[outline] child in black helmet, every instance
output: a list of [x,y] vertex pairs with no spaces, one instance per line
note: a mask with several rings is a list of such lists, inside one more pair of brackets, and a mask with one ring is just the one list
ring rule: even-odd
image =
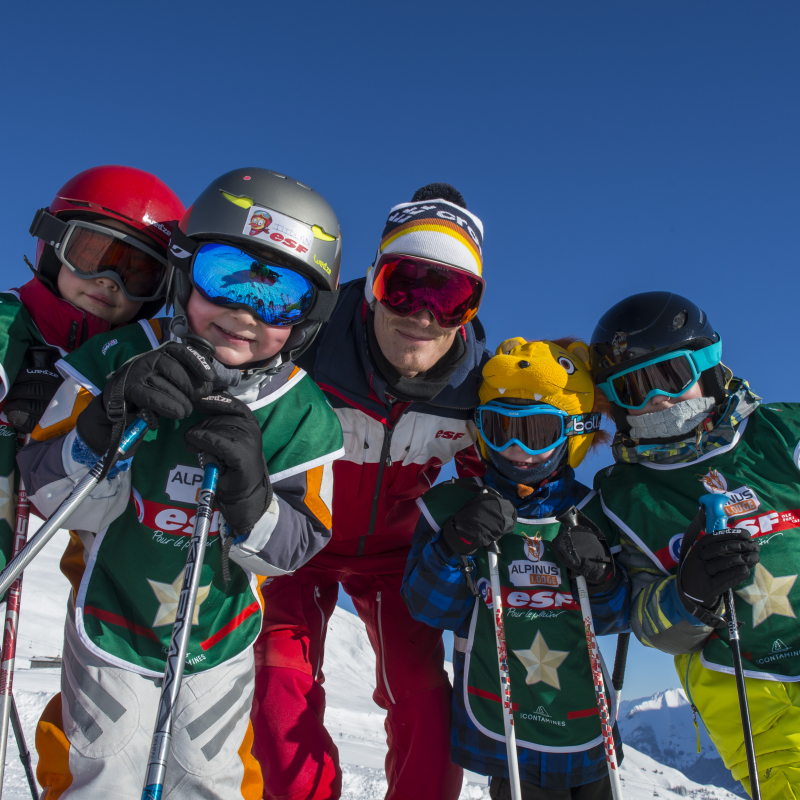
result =
[[[722,339],[703,311],[688,299],[668,292],[648,292],[623,299],[602,316],[592,338],[592,373],[611,403],[618,431],[612,444],[616,464],[595,476],[594,518],[620,534],[623,562],[633,580],[632,628],[641,642],[672,654],[684,688],[734,778],[749,790],[748,770],[727,626],[720,616],[724,613],[722,596],[732,588],[736,606],[762,798],[794,798],[800,781],[800,636],[796,613],[800,606],[800,552],[794,540],[800,533],[800,406],[787,403],[764,403],[722,364]],[[728,528],[707,536],[705,513],[698,510],[701,495],[723,495]]]
[[[340,260],[340,231],[334,212],[322,197],[290,178],[257,168],[232,171],[213,182],[184,216],[170,243],[172,319],[151,320],[95,339],[58,364],[66,379],[43,425],[18,458],[35,503],[50,514],[112,442],[114,430],[108,411],[110,397],[124,396],[128,424],[145,408],[161,423],[142,438],[133,457],[118,463],[70,519],[76,529],[62,564],[74,587],[65,636],[62,693],[46,707],[37,734],[42,785],[62,797],[140,797],[167,651],[176,615],[201,473],[196,454],[213,454],[221,466],[210,536],[201,575],[164,794],[176,798],[261,796],[261,773],[250,753],[254,664],[252,644],[261,627],[262,578],[291,572],[324,546],[330,536],[331,464],[342,452],[341,428],[317,387],[290,359],[308,345],[332,306]],[[273,221],[252,236],[249,222],[256,212]],[[250,279],[254,261],[270,272],[272,282]],[[329,272],[318,269],[314,258],[329,265]]]

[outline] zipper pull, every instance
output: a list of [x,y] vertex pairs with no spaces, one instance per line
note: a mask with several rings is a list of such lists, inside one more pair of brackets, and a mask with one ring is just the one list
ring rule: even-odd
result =
[[699,728],[697,720],[697,710],[696,706],[692,702],[691,706],[693,717],[693,722],[696,730],[697,738],[697,750],[698,754],[701,753],[701,744],[700,737]]

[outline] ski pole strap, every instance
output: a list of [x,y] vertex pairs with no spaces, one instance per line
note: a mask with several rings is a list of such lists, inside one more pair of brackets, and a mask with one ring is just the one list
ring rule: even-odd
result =
[[123,437],[127,415],[127,411],[125,399],[125,385],[131,366],[136,359],[134,356],[122,369],[121,373],[113,379],[109,388],[109,395],[106,405],[106,414],[108,419],[112,424],[110,442],[103,468],[98,481],[104,480],[108,475],[111,468],[118,458],[117,453]]
[[618,635],[617,644],[614,667],[612,677],[612,684],[615,691],[620,692],[623,687],[627,657],[630,640],[630,632],[626,632]]

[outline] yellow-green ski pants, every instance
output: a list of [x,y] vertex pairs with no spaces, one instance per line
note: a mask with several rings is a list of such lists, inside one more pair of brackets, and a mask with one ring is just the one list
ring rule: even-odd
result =
[[[800,800],[800,683],[745,678],[762,799],[767,800]],[[696,708],[725,765],[749,793],[749,779],[735,676],[709,669],[701,664],[700,653],[675,657],[676,668],[687,696]]]

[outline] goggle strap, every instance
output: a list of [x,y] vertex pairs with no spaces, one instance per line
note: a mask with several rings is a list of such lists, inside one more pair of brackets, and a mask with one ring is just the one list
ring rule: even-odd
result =
[[596,432],[601,429],[602,415],[598,412],[584,413],[586,414],[573,415],[565,422],[564,431],[564,435],[568,437],[580,435],[585,435]]
[[70,226],[50,213],[47,208],[40,208],[36,213],[29,229],[30,235],[42,240],[56,248],[59,247]]
[[694,352],[694,367],[701,373],[706,370],[718,365],[721,360],[721,337],[718,342],[714,343]]
[[331,317],[337,304],[339,296],[339,289],[331,291],[316,291],[314,303],[302,321],[305,322],[327,322]]
[[175,225],[171,236],[168,253],[168,258],[170,263],[177,268],[188,274],[189,272],[191,260],[200,245],[200,243],[185,234],[178,225]]

